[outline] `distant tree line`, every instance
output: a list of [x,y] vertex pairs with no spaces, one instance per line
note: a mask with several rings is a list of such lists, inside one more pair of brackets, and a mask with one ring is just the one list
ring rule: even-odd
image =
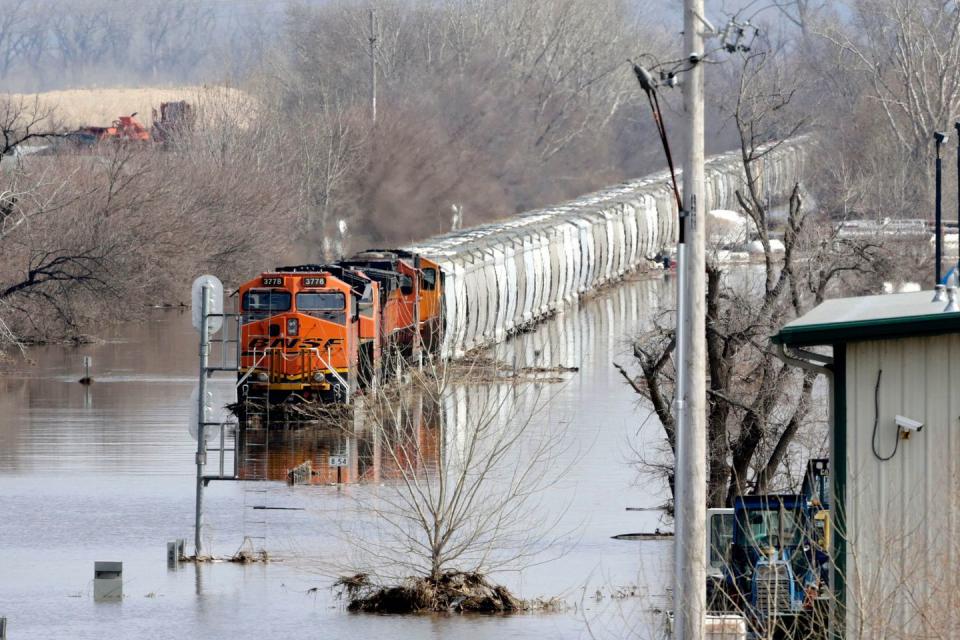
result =
[[[109,170],[91,159],[16,156],[7,148],[0,173],[0,295],[0,316],[21,335],[63,335],[87,330],[90,326],[61,302],[71,296],[124,299],[134,295],[116,285],[138,260],[150,258],[151,276],[165,282],[148,296],[150,302],[179,302],[196,270],[217,268],[227,281],[292,260],[321,260],[372,246],[396,246],[449,230],[455,218],[465,227],[564,201],[585,192],[661,169],[665,165],[646,99],[632,74],[628,58],[667,70],[683,57],[677,25],[656,2],[617,0],[394,0],[306,2],[182,0],[132,2],[99,0],[0,0],[0,78],[8,92],[79,86],[229,81],[250,97],[249,103],[208,100],[202,125],[177,142],[175,153],[152,148],[121,151],[130,156]],[[784,0],[755,6],[743,15],[762,27],[752,64],[726,64],[714,38],[708,72],[708,153],[744,146],[744,124],[752,145],[801,133],[817,134],[817,156],[805,185],[820,225],[848,217],[929,217],[932,133],[960,116],[957,7],[929,0]],[[119,208],[102,234],[137,233],[131,261],[98,260],[96,269],[109,291],[88,277],[80,288],[67,278],[56,282],[59,312],[39,313],[52,283],[35,278],[29,287],[18,287],[36,265],[28,256],[49,257],[81,236],[62,232],[79,222],[62,212],[75,209],[80,219]],[[43,132],[36,104],[0,93],[0,127],[6,140]],[[679,90],[662,90],[668,134],[678,149],[683,135]],[[136,185],[137,204],[124,209],[119,193]],[[42,229],[58,247],[30,248],[42,238],[28,229]],[[721,28],[730,17],[714,5],[708,18]],[[376,120],[371,105],[371,68],[377,83]],[[164,220],[171,222],[151,240],[145,233]],[[783,228],[785,215],[771,211],[770,224]],[[69,322],[44,324],[47,317],[71,318]],[[150,223],[127,229],[141,215]]]
[[[643,99],[626,59],[643,51],[666,52],[671,38],[663,26],[645,17],[646,2],[557,0],[456,0],[440,3],[411,0],[388,0],[371,3],[333,2],[313,7],[298,5],[288,10],[283,51],[271,60],[262,93],[275,97],[284,124],[306,130],[300,166],[304,214],[315,248],[334,235],[338,220],[347,221],[355,250],[365,244],[406,242],[449,230],[455,206],[465,227],[553,203],[659,168],[662,162]],[[376,123],[371,108],[371,52],[377,83]],[[374,9],[372,32],[369,9]]]
[[0,0],[0,79],[6,91],[31,92],[87,86],[168,82],[191,82],[242,76],[262,60],[269,42],[275,39],[282,26],[283,3],[246,0]]

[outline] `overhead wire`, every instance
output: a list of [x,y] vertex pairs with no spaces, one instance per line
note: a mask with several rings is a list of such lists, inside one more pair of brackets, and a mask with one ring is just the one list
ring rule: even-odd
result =
[[[678,213],[683,211],[682,197],[678,187],[676,172],[668,137],[654,81],[648,72],[642,67],[631,61],[636,76],[641,87],[646,93],[651,109],[654,121],[666,158],[671,178],[672,189],[677,203]],[[683,225],[679,224],[680,241],[683,242]]]

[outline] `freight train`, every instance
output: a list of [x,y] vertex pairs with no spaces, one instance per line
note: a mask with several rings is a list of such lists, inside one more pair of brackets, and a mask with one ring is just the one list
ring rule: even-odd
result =
[[[678,215],[668,174],[660,173],[579,197],[573,201],[429,238],[403,249],[366,252],[332,265],[306,265],[267,272],[241,287],[240,304],[244,319],[241,393],[344,399],[378,380],[374,374],[394,366],[405,356],[429,350],[444,358],[458,358],[474,350],[494,345],[564,308],[580,296],[616,280],[667,251],[676,239]],[[808,142],[800,137],[777,145],[763,157],[763,189],[779,202],[788,197],[801,172]],[[742,182],[742,158],[735,152],[711,158],[707,164],[707,210],[735,208],[735,191]]]
[[439,347],[442,327],[442,273],[437,263],[412,252],[397,249],[367,251],[342,261],[323,265],[311,264],[277,268],[243,284],[237,292],[241,319],[241,368],[239,389],[241,398],[264,398],[276,403],[292,397],[308,401],[348,403],[353,395],[378,383],[388,371]]

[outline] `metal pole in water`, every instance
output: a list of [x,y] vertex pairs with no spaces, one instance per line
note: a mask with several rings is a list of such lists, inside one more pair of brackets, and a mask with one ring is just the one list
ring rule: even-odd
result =
[[92,384],[93,380],[90,376],[90,370],[92,363],[92,358],[89,356],[83,356],[82,360],[84,369],[84,374],[82,378],[80,378],[79,383],[88,387]]
[[196,489],[195,538],[195,554],[198,559],[202,556],[202,542],[203,472],[206,455],[205,446],[206,396],[206,383],[209,349],[209,328],[208,323],[209,287],[204,285],[201,291],[201,313],[199,359],[199,384],[197,438],[196,467],[197,472]]
[[684,0],[684,51],[688,53],[691,68],[687,73],[683,89],[684,106],[686,114],[686,150],[683,168],[683,210],[681,240],[678,253],[681,260],[681,300],[678,304],[678,373],[675,492],[674,604],[674,638],[680,640],[702,640],[704,636],[704,615],[706,607],[705,538],[706,501],[706,442],[705,247],[704,243],[706,211],[704,193],[704,79],[703,48],[704,0]]
[[936,149],[935,172],[935,279],[935,285],[941,283],[942,272],[942,173],[941,144],[947,140],[946,134],[935,132]]
[[[960,241],[960,122],[955,122],[955,128],[958,137],[957,158],[957,194],[958,202],[957,217],[958,239]],[[956,285],[960,287],[960,254],[954,267],[955,281]]]

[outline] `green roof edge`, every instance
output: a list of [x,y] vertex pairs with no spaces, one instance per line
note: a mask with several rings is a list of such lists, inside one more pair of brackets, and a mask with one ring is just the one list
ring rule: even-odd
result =
[[827,323],[794,327],[786,326],[771,338],[774,343],[789,346],[817,346],[884,338],[935,335],[960,331],[960,315],[953,313],[939,313],[914,316],[906,316],[847,322]]

